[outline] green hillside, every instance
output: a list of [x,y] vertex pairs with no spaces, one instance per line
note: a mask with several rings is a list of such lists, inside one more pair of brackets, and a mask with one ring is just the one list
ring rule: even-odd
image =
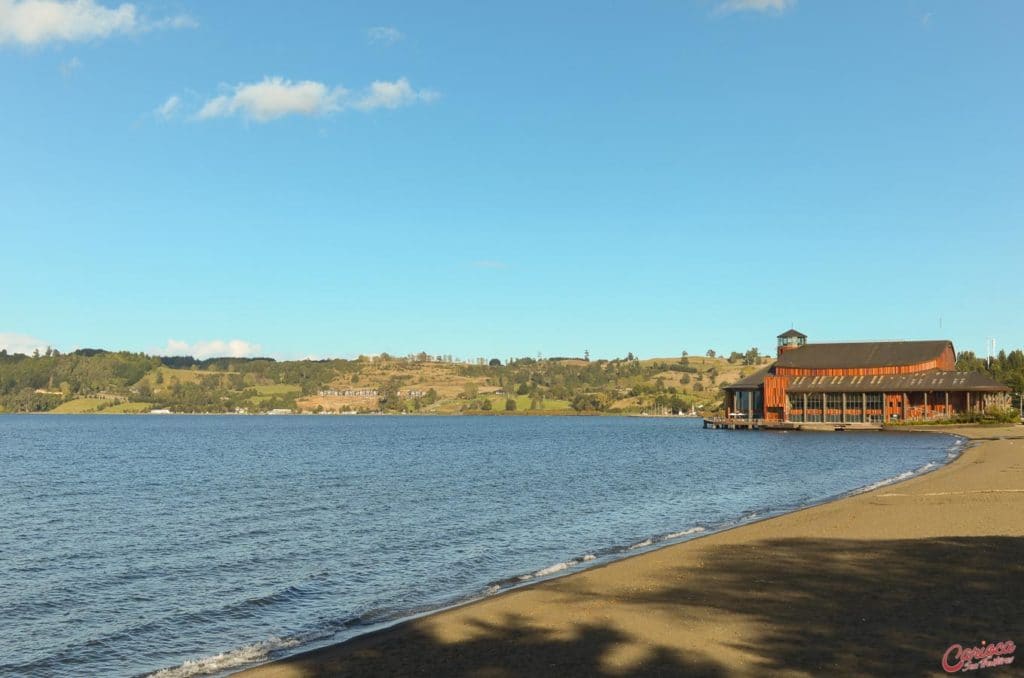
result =
[[720,386],[758,368],[760,356],[733,354],[732,359],[686,356],[640,360],[630,355],[623,359],[590,361],[584,358],[516,359],[505,365],[496,360],[465,362],[442,356],[365,356],[354,360],[278,361],[266,358],[222,358],[205,360],[86,349],[69,354],[54,352],[37,356],[0,354],[0,410],[11,412],[98,413],[142,413],[158,407],[176,412],[253,413],[284,409],[296,412],[387,412],[528,414],[620,412],[665,414],[716,408],[721,400]]

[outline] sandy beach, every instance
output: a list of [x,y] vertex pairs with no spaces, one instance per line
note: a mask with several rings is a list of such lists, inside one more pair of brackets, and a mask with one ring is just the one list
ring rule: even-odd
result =
[[[596,675],[795,676],[945,676],[939,661],[948,647],[1024,639],[1024,426],[943,428],[942,432],[964,435],[973,442],[958,460],[929,474],[844,499],[683,543],[406,622],[377,633],[242,672],[249,678],[294,678],[325,675],[536,676]],[[981,669],[981,675],[1022,675],[1023,655],[1011,665]]]

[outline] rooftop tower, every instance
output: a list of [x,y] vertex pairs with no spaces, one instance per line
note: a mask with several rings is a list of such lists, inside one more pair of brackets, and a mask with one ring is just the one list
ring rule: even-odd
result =
[[804,346],[807,342],[807,335],[804,334],[794,329],[790,329],[777,336],[777,357],[781,357],[784,352]]

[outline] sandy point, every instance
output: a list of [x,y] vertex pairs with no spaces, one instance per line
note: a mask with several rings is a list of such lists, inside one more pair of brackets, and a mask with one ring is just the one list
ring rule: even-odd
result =
[[[945,676],[940,661],[951,644],[974,648],[983,642],[1024,641],[1024,426],[942,428],[973,441],[958,460],[927,475],[779,517],[726,531],[406,622],[380,632],[245,671],[246,678],[292,678],[335,675],[502,676],[643,675],[736,676]],[[981,671],[984,676],[1019,675],[1024,656],[1013,663]]]

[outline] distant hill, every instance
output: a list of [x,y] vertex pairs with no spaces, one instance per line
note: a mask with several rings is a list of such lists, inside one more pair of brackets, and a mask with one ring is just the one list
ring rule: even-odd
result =
[[517,359],[506,365],[495,360],[470,364],[424,355],[401,357],[382,355],[351,360],[279,361],[268,358],[220,358],[201,360],[189,357],[159,357],[136,353],[86,349],[64,355],[55,353],[33,357],[0,353],[0,410],[10,412],[147,412],[151,409],[168,409],[174,412],[262,412],[285,409],[297,412],[388,412],[531,414],[614,412],[664,414],[716,409],[721,403],[720,387],[757,369],[746,357],[734,353],[731,361],[719,357],[589,360],[585,358]]

